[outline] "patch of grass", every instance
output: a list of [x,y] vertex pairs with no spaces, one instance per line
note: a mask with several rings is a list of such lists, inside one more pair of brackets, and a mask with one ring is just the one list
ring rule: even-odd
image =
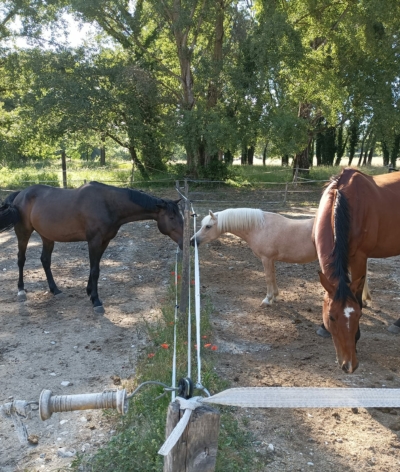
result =
[[[165,440],[166,413],[170,399],[170,395],[158,400],[154,398],[162,393],[162,388],[157,386],[145,387],[131,400],[128,414],[118,420],[117,433],[104,448],[97,452],[94,457],[78,456],[72,465],[72,470],[78,471],[107,472],[157,472],[163,470],[163,457],[156,453]],[[162,317],[156,325],[147,325],[149,339],[148,347],[136,366],[137,374],[132,385],[124,386],[130,391],[143,382],[150,380],[158,380],[170,385],[172,360],[175,294],[171,292],[162,310]],[[221,408],[221,425],[216,472],[256,472],[261,469],[261,463],[253,448],[251,434],[240,428],[233,414],[234,408]],[[214,352],[202,349],[202,381],[212,394],[227,388],[226,381],[219,378],[214,369],[213,357],[218,351]],[[187,347],[184,343],[187,338],[187,328],[184,321],[177,323],[177,378],[187,377]],[[206,302],[202,315],[202,337],[203,344],[210,343],[212,339],[212,330],[209,318],[211,306]],[[196,366],[195,357],[196,351],[192,348],[192,366]],[[196,343],[193,329],[192,347]],[[161,344],[169,344],[169,349],[162,348]],[[201,393],[195,391],[195,395]]]

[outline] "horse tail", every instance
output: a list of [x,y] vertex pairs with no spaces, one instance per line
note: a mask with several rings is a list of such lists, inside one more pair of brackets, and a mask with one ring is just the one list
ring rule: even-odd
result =
[[[21,218],[20,212],[19,212],[18,208],[11,203],[4,203],[0,208],[0,233],[9,230],[13,228],[15,224],[19,222]],[[9,198],[13,195],[11,195],[7,198]]]
[[7,205],[11,205],[14,201],[16,197],[20,192],[21,191],[18,191],[11,193],[5,200],[3,204],[4,205],[9,204]]
[[338,279],[339,283],[335,298],[337,300],[341,300],[344,302],[348,297],[352,297],[352,294],[348,284],[350,283],[349,272],[348,268],[349,264],[349,246],[350,224],[350,213],[349,204],[346,196],[337,189],[336,190],[336,197],[334,207],[334,215],[333,220],[334,228],[334,247],[331,255],[332,257],[332,261],[330,265],[332,269],[332,275]]

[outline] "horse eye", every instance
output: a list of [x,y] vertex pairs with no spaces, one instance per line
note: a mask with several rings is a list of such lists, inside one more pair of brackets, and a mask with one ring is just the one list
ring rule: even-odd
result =
[[210,225],[206,225],[206,229],[211,229],[212,226]]
[[329,320],[331,321],[335,321],[334,317],[331,315],[329,315]]

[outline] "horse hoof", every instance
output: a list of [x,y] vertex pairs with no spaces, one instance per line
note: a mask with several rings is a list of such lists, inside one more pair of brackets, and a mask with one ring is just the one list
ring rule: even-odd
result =
[[62,294],[62,291],[58,289],[56,289],[55,291],[54,289],[53,295],[56,296]]
[[17,299],[19,302],[23,302],[27,300],[27,298],[25,290],[20,290],[22,291],[18,291],[17,298]]
[[262,301],[260,306],[263,307],[272,305],[273,301],[272,299],[270,300],[267,298]]
[[331,336],[331,334],[325,329],[320,326],[316,332],[317,334],[318,335],[324,338],[330,338]]
[[105,312],[104,308],[101,304],[100,306],[94,307],[93,308],[93,309],[95,313],[95,314],[99,315],[103,315]]
[[394,334],[400,334],[400,327],[399,327],[394,324],[391,325],[387,328],[389,332],[390,332]]

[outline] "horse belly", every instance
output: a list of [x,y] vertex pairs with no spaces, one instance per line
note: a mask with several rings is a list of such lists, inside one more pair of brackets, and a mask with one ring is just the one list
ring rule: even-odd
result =
[[32,217],[31,219],[33,227],[38,234],[51,241],[60,242],[74,242],[86,240],[86,234],[84,228],[67,218],[65,218],[61,215],[50,218],[42,215],[39,217]]

